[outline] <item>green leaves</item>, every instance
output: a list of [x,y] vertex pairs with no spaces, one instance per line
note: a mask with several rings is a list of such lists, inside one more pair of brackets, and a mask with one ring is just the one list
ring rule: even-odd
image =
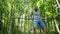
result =
[[[10,18],[12,14],[13,17],[17,17],[17,20],[14,19],[11,19],[13,21],[13,24],[12,24],[14,27],[15,28],[16,26],[18,27],[18,26],[17,26],[18,24],[17,23],[21,23],[19,24],[20,25],[19,27],[22,28],[20,29],[21,33],[24,33],[24,32],[28,34],[28,32],[27,31],[29,31],[30,33],[33,33],[33,23],[32,22],[33,22],[33,20],[30,20],[28,21],[28,18],[30,18],[28,16],[30,15],[29,11],[31,11],[34,10],[34,6],[36,6],[37,5],[39,7],[39,10],[41,14],[40,14],[42,17],[46,18],[47,20],[45,20],[48,29],[51,30],[49,27],[53,28],[54,25],[52,25],[52,22],[54,22],[53,19],[57,18],[56,19],[59,18],[59,15],[60,15],[60,8],[57,9],[57,11],[56,11],[55,3],[56,3],[55,0],[2,0],[0,1],[0,11],[2,12],[0,14],[2,18],[2,20],[0,19],[4,24],[1,25],[6,25],[6,27],[4,26],[4,28],[8,28],[8,30],[5,31],[9,31],[10,25],[9,23],[12,23],[12,22],[10,22]],[[21,22],[20,19],[18,19],[18,18],[20,18],[20,16],[24,14],[25,16],[24,15],[25,19],[24,19],[25,21],[22,20]],[[16,31],[17,31],[16,34],[17,34],[17,32],[19,32],[19,30],[17,30],[17,29],[19,29],[19,28],[16,28]],[[21,31],[21,29],[23,29],[23,31]],[[29,31],[31,29],[31,32]],[[3,32],[6,33],[6,32]],[[17,21],[15,22],[15,21]],[[26,28],[24,29],[24,28]],[[38,30],[39,31],[39,29]],[[28,30],[26,31],[26,30]],[[59,1],[60,2],[60,1]],[[18,21],[19,21],[19,22]],[[14,24],[15,23],[15,24]],[[53,23],[54,24],[54,23]],[[17,25],[16,25],[17,24]],[[15,29],[14,29],[15,30]],[[12,31],[12,30],[11,30]],[[19,34],[20,34],[20,33]]]

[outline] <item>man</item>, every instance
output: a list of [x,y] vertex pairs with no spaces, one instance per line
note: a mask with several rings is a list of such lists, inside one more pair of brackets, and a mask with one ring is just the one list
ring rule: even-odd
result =
[[38,6],[35,6],[34,11],[32,11],[30,16],[32,17],[33,15],[34,21],[34,34],[37,34],[36,29],[36,28],[38,24],[39,23],[43,31],[43,34],[46,34],[46,30],[47,32],[46,27],[40,16],[40,14],[38,10]]

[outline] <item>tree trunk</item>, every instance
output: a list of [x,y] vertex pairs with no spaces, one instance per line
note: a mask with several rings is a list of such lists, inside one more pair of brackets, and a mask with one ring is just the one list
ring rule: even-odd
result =
[[56,19],[54,19],[55,25],[56,28],[58,33],[60,34],[60,32]]

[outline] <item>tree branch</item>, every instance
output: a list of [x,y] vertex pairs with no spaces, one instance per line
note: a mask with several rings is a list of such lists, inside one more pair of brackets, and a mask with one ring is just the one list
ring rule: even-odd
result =
[[56,22],[55,18],[54,20],[56,28],[59,33],[60,34],[60,31],[57,23]]
[[59,8],[60,8],[60,4],[59,4],[58,0],[56,0],[57,3]]

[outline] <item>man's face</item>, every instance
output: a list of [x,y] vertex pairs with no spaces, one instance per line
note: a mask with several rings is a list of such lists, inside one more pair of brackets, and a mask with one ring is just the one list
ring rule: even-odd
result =
[[35,10],[36,11],[38,11],[38,7],[36,5]]

